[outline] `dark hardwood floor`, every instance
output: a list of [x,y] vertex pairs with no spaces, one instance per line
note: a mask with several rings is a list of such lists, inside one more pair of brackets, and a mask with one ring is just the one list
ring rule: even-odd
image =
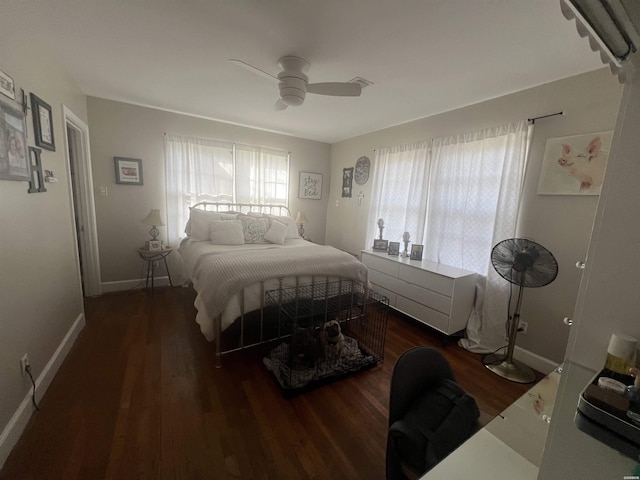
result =
[[195,322],[194,293],[188,288],[157,289],[154,296],[142,290],[108,295],[86,300],[86,325],[32,417],[23,435],[0,471],[0,479],[97,479],[333,479],[384,479],[388,397],[391,372],[399,354],[416,345],[430,345],[442,349],[452,365],[458,381],[477,401],[486,419],[495,416],[531,387],[499,379],[481,365],[481,355],[471,354],[434,331],[392,313],[389,317],[384,363],[294,397],[286,399],[261,361],[266,351],[259,347],[223,357],[223,368],[216,370],[213,344],[206,342]]

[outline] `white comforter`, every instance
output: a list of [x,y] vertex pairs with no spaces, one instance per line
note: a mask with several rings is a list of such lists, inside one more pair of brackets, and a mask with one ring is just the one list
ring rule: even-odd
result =
[[195,304],[198,311],[196,320],[207,340],[212,341],[215,337],[216,329],[215,322],[220,314],[222,332],[241,314],[240,293],[244,289],[244,311],[248,312],[261,306],[261,293],[260,282],[265,282],[266,289],[277,288],[279,278],[284,278],[285,285],[295,285],[294,277],[302,277],[302,281],[310,281],[312,276],[322,276],[357,280],[366,284],[367,280],[367,268],[352,255],[329,246],[321,246],[302,240],[286,240],[285,245],[263,244],[250,244],[239,246],[212,245],[208,242],[194,242],[185,238],[179,249],[197,294]]

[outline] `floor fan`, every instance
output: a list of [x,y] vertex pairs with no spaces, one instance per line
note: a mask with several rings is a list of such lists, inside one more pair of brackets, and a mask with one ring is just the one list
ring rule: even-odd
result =
[[556,278],[558,271],[558,265],[556,259],[547,249],[533,241],[522,238],[511,238],[500,242],[493,247],[491,255],[491,261],[494,268],[499,275],[511,283],[518,286],[518,295],[515,309],[513,315],[509,317],[507,324],[507,333],[508,343],[506,356],[497,354],[489,355],[485,361],[485,366],[494,373],[511,381],[522,383],[532,383],[535,379],[535,373],[527,366],[513,361],[513,355],[520,317],[520,312],[524,287],[541,287],[549,284]]

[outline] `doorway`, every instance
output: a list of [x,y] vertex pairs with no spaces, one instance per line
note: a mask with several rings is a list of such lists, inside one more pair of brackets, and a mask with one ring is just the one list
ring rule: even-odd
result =
[[77,242],[77,253],[83,296],[88,297],[100,295],[102,291],[101,286],[99,256],[92,179],[89,145],[89,133],[88,126],[63,104],[63,112],[65,123],[65,137],[67,161],[69,170],[71,190],[70,195]]

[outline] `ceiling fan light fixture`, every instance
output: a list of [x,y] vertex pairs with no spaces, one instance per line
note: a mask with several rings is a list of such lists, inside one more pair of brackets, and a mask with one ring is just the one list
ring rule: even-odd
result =
[[297,88],[285,87],[280,87],[280,95],[283,102],[284,103],[289,106],[297,106],[301,105],[304,101],[306,95],[305,91]]

